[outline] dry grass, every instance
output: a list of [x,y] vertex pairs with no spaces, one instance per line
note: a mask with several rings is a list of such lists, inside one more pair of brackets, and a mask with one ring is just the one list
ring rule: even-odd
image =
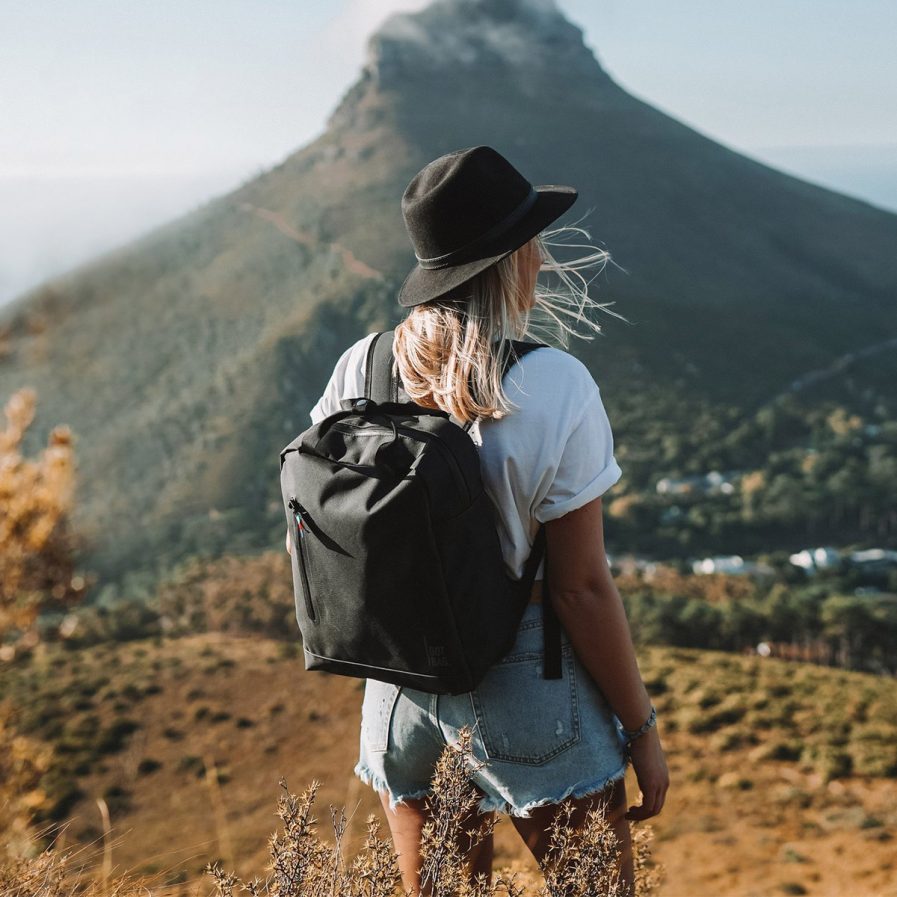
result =
[[[457,745],[445,747],[432,779],[433,793],[428,802],[430,817],[421,834],[421,885],[428,897],[525,897],[623,897],[628,893],[618,874],[619,845],[601,804],[589,812],[585,825],[577,831],[571,824],[572,804],[566,802],[551,829],[550,850],[542,867],[544,882],[529,889],[511,869],[500,870],[491,881],[482,876],[471,882],[465,860],[469,851],[494,830],[493,820],[471,833],[465,823],[480,801],[470,776],[480,763],[473,758],[470,729],[463,729]],[[285,792],[279,800],[278,813],[284,832],[271,836],[268,875],[247,882],[221,868],[220,864],[210,864],[205,871],[214,878],[218,897],[234,897],[235,889],[247,890],[253,897],[265,895],[280,897],[393,897],[401,887],[397,858],[389,841],[382,837],[378,820],[370,815],[364,847],[348,865],[342,855],[347,822],[344,811],[330,808],[333,844],[320,841],[312,812],[319,785],[315,782],[298,797],[288,792],[285,781],[280,783]],[[638,897],[654,893],[660,880],[660,868],[650,864],[650,826],[640,828],[633,842]]]
[[[348,773],[356,760],[361,694],[355,681],[305,672],[302,659],[275,641],[208,634],[186,638],[71,649],[55,643],[3,669],[0,686],[13,707],[12,730],[31,745],[14,755],[35,758],[37,748],[51,752],[47,767],[21,769],[26,777],[12,789],[38,824],[54,821],[66,827],[57,850],[101,842],[103,834],[95,798],[103,797],[110,806],[114,872],[146,874],[187,889],[210,886],[200,869],[211,859],[247,878],[265,866],[280,772],[296,782],[322,781],[317,803],[347,807],[350,817],[345,846],[351,856],[361,849],[365,816],[371,811],[386,824],[377,796]],[[892,767],[888,758],[897,737],[897,694],[889,680],[864,674],[714,652],[653,647],[640,653],[640,665],[659,711],[674,785],[662,814],[654,820],[653,854],[664,865],[670,894],[777,894],[780,883],[797,881],[811,893],[849,893],[855,897],[881,897],[894,882],[897,779],[873,771]],[[503,817],[495,834],[496,868],[513,865],[531,890],[542,880],[512,825]],[[225,810],[223,828],[217,824],[207,774],[214,767]],[[844,751],[855,757],[849,775],[838,769]],[[626,783],[631,803],[637,803],[637,785],[631,775]],[[791,861],[791,848],[807,860]]]
[[100,897],[173,897],[171,889],[144,876],[96,877],[88,869],[93,865],[95,849],[85,846],[77,850],[62,852],[47,848],[34,856],[26,856],[0,860],[0,897]]
[[[429,806],[431,817],[424,829],[421,841],[423,889],[431,897],[606,897],[627,897],[618,874],[619,846],[601,804],[590,812],[584,826],[577,831],[570,823],[571,804],[565,803],[551,830],[550,850],[542,867],[543,883],[509,869],[501,869],[490,882],[483,876],[471,882],[465,860],[468,850],[493,831],[494,820],[472,835],[464,823],[479,800],[470,776],[478,764],[472,754],[470,729],[464,729],[457,745],[446,748],[436,768]],[[223,869],[219,861],[207,863],[204,872],[213,879],[217,897],[233,897],[242,890],[256,897],[391,897],[403,893],[397,858],[390,840],[382,835],[380,822],[371,814],[362,848],[350,862],[345,859],[345,835],[349,824],[344,810],[330,807],[332,842],[321,839],[313,810],[320,786],[316,781],[298,796],[290,793],[284,780],[276,811],[283,828],[269,838],[269,861],[264,875],[245,880]],[[172,887],[146,876],[124,875],[113,879],[105,862],[100,876],[85,871],[104,846],[88,846],[66,853],[47,849],[30,858],[13,858],[0,863],[0,897],[122,897],[172,894]],[[655,893],[661,870],[651,863],[648,845],[653,830],[645,825],[634,834],[636,893],[641,897]]]

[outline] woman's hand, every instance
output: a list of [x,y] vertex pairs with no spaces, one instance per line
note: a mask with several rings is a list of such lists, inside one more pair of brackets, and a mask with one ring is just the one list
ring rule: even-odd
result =
[[635,772],[642,797],[642,804],[630,806],[624,817],[631,820],[643,820],[659,814],[664,803],[667,790],[669,786],[669,774],[665,757],[656,725],[632,741],[629,748],[632,765]]

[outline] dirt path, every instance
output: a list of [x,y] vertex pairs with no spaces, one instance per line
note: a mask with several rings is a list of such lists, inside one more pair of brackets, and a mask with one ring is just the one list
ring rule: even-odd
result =
[[347,248],[336,242],[326,243],[319,240],[310,232],[297,229],[287,221],[281,213],[255,206],[244,201],[240,206],[242,210],[250,212],[263,220],[270,222],[284,235],[300,244],[314,248],[325,246],[335,251],[340,255],[347,270],[363,278],[370,279],[383,280],[383,274],[359,259]]

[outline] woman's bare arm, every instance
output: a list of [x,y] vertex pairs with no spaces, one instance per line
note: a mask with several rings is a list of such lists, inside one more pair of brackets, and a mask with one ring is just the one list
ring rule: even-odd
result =
[[[650,712],[651,702],[639,670],[625,609],[611,574],[604,547],[602,501],[600,497],[580,508],[545,524],[548,583],[554,607],[580,661],[596,683],[625,729],[636,730],[645,722]],[[633,764],[642,794],[642,805],[629,807],[627,819],[646,819],[660,812],[669,784],[669,774],[656,726],[633,741],[630,748]]]

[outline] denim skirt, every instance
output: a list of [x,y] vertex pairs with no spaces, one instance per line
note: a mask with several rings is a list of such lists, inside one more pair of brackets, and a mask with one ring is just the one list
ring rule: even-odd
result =
[[528,604],[512,650],[490,670],[474,691],[458,695],[439,695],[367,679],[362,710],[359,760],[354,771],[361,780],[389,797],[390,806],[428,795],[436,762],[446,745],[457,743],[460,728],[467,726],[473,731],[472,753],[482,767],[472,773],[472,782],[484,793],[478,807],[482,813],[494,810],[526,818],[535,807],[599,792],[626,775],[627,761],[622,726],[597,685],[576,657],[566,632],[562,636],[563,679],[543,679],[543,629],[541,604]]

